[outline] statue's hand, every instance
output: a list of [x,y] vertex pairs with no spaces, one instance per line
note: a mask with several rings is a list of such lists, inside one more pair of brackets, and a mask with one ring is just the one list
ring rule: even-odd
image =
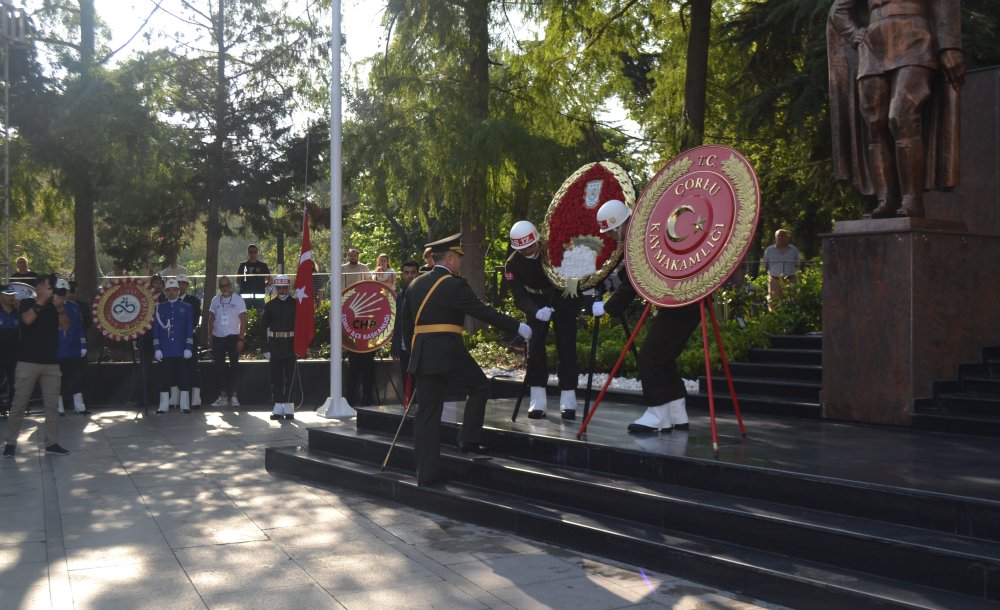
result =
[[860,45],[864,40],[866,36],[867,32],[867,27],[861,27],[856,29],[854,34],[852,38],[852,44],[856,47]]
[[941,66],[947,81],[956,89],[960,88],[964,83],[964,77],[966,69],[963,53],[957,49],[945,49],[940,52],[940,60]]

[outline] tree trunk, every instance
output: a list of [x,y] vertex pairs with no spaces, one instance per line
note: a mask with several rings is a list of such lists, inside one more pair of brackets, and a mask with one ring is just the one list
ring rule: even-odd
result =
[[682,136],[681,147],[685,150],[701,144],[704,138],[704,128],[706,109],[706,99],[711,13],[711,0],[690,0],[690,29],[687,52],[684,113],[686,121]]
[[[219,245],[222,235],[222,215],[224,211],[223,205],[226,195],[225,149],[228,138],[227,116],[228,83],[226,74],[225,21],[225,0],[220,0],[215,18],[213,35],[217,50],[216,79],[216,93],[213,122],[214,140],[209,146],[206,158],[208,169],[209,200],[206,215],[206,271],[203,306],[206,310],[216,292],[219,262],[218,257]],[[202,330],[207,341],[207,323]]]
[[[74,277],[77,283],[78,298],[89,303],[95,295],[98,285],[98,278],[94,221],[94,215],[96,195],[87,177],[77,181],[74,193]],[[93,68],[95,29],[95,12],[93,0],[80,0],[80,29],[81,37],[80,54],[81,62],[80,66],[81,76],[85,82],[90,80]]]
[[[487,204],[488,191],[487,168],[483,163],[475,161],[477,155],[469,154],[470,159],[461,218],[465,256],[461,272],[479,298],[485,298],[485,275],[484,271],[485,253],[484,243],[485,239],[482,217]],[[489,118],[489,73],[488,56],[489,34],[489,0],[468,0],[465,6],[466,20],[469,30],[469,46],[467,55],[469,100],[467,111],[471,125],[480,126]],[[482,328],[482,323],[470,320],[467,324],[470,329]]]

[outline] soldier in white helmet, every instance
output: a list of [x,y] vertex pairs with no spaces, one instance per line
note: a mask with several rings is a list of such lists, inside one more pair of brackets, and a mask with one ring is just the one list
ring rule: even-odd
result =
[[576,349],[577,315],[581,307],[579,296],[565,297],[549,280],[542,267],[541,248],[538,231],[532,223],[524,219],[514,224],[510,231],[510,243],[514,251],[506,261],[505,278],[510,285],[516,307],[525,313],[527,323],[532,328],[532,338],[529,343],[526,378],[530,391],[528,417],[532,419],[544,419],[547,405],[546,388],[548,377],[548,367],[545,347],[550,321],[555,328],[560,398],[559,403],[562,419],[575,420],[578,377]]
[[294,404],[290,398],[292,390],[292,380],[297,358],[294,349],[294,337],[296,301],[289,296],[290,280],[288,275],[280,274],[274,277],[272,284],[276,290],[276,298],[270,300],[264,306],[260,321],[262,351],[270,363],[270,377],[272,397],[274,405],[270,420],[294,419]]
[[[646,410],[642,416],[628,426],[628,431],[635,433],[654,433],[688,429],[689,422],[686,410],[686,388],[677,368],[677,358],[683,351],[691,334],[701,321],[697,303],[675,308],[659,307],[648,325],[647,335],[639,350],[638,367]],[[598,209],[597,218],[601,232],[611,234],[616,240],[621,241],[632,210],[620,200],[609,200]],[[625,270],[618,272],[620,284],[607,302],[597,301],[593,304],[592,314],[598,318],[606,312],[617,316],[622,314],[635,298],[637,294]]]
[[170,279],[165,282],[164,292],[165,300],[157,305],[154,313],[153,338],[154,357],[160,363],[158,367],[160,375],[160,402],[156,414],[168,413],[169,406],[169,391],[171,386],[176,385],[180,388],[179,403],[181,413],[190,414],[190,393],[191,383],[187,361],[193,357],[193,315],[191,306],[181,300],[179,284],[176,279]]

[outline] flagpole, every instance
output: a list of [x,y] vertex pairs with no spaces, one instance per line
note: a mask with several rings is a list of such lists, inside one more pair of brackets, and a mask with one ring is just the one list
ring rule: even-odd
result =
[[343,397],[342,370],[342,339],[341,328],[342,306],[340,297],[342,284],[341,274],[342,224],[342,163],[341,68],[341,0],[332,0],[331,80],[330,137],[330,275],[330,362],[330,395],[316,413],[328,418],[349,417],[357,414]]

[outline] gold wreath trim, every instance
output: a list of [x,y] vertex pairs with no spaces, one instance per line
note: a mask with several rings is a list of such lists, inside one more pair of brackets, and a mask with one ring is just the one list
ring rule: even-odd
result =
[[645,231],[656,203],[669,186],[689,171],[693,161],[688,157],[679,160],[657,176],[640,198],[626,241],[626,261],[633,278],[645,294],[668,296],[679,304],[687,304],[705,296],[711,289],[722,283],[738,263],[745,247],[753,236],[759,204],[755,180],[747,164],[736,155],[732,155],[721,163],[722,172],[732,185],[739,203],[733,233],[722,247],[723,252],[707,269],[694,278],[681,281],[672,289],[665,279],[654,273],[648,265],[640,267],[636,260],[644,260]]
[[596,165],[600,165],[614,177],[622,188],[625,204],[631,209],[635,208],[636,197],[633,184],[626,171],[615,163],[602,161],[585,165],[579,168],[565,180],[552,198],[540,229],[540,239],[542,251],[542,267],[547,277],[554,286],[566,292],[571,289],[570,283],[576,282],[576,290],[587,290],[596,286],[608,276],[618,264],[623,254],[625,244],[618,242],[615,250],[602,267],[594,272],[580,278],[564,278],[555,271],[548,258],[548,247],[549,227],[553,215],[559,203],[573,184],[582,176]]

